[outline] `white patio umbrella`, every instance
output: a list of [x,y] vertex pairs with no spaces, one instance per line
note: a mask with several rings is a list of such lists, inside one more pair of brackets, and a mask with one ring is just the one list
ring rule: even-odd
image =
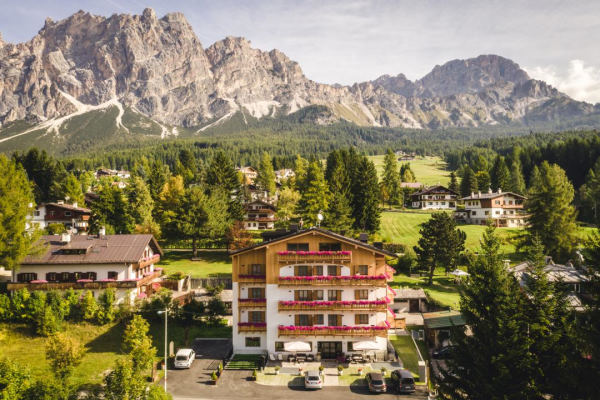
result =
[[374,341],[361,341],[357,342],[354,342],[352,348],[356,351],[362,351],[364,357],[365,352],[371,350],[377,350],[381,347]]
[[450,273],[450,274],[458,277],[467,276],[471,275],[468,272],[458,269],[455,270]]
[[311,350],[311,348],[310,344],[306,342],[297,341],[295,342],[288,342],[284,343],[284,350],[290,352],[307,352]]

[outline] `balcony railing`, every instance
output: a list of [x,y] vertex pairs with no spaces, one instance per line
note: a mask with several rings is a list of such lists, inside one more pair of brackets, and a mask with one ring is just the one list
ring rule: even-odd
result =
[[238,298],[238,303],[239,307],[254,307],[252,308],[259,307],[266,307],[266,299],[263,298],[259,299],[244,298],[240,298],[239,300]]
[[352,253],[351,251],[282,251],[277,253],[279,263],[286,263],[307,262],[311,261],[318,262],[322,261],[331,262],[337,261],[342,263],[351,261]]
[[263,275],[245,274],[242,274],[238,275],[238,282],[241,283],[266,283],[266,277],[267,276]]
[[286,326],[280,325],[278,328],[278,332],[279,336],[372,336],[387,336],[388,325],[374,326]]
[[238,331],[241,332],[265,332],[266,330],[266,323],[262,322],[242,322],[238,323]]
[[138,264],[139,264],[139,268],[142,268],[149,265],[158,263],[160,260],[160,255],[158,254],[154,254],[153,256],[142,259]]
[[77,281],[67,282],[50,282],[43,280],[38,280],[34,282],[13,282],[7,284],[7,290],[17,290],[25,288],[29,290],[64,290],[72,288],[76,290],[98,290],[110,288],[129,289],[146,285],[161,276],[161,271],[156,271],[141,278],[117,281],[110,279],[95,280],[81,279]]
[[388,278],[385,274],[380,275],[365,275],[343,276],[299,276],[279,277],[278,282],[280,286],[295,286],[310,285],[333,286],[344,285],[359,286],[385,286]]
[[323,310],[336,311],[351,311],[356,310],[381,311],[385,311],[387,307],[388,301],[384,300],[376,300],[372,301],[364,300],[357,300],[353,301],[279,301],[279,311],[319,311]]

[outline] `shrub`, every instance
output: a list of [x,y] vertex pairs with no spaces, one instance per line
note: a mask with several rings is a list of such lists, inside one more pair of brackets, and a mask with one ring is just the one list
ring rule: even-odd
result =
[[115,308],[116,298],[115,289],[109,288],[103,291],[99,297],[99,308],[97,314],[96,319],[99,324],[104,324],[112,322],[114,320],[116,311],[115,312]]
[[85,321],[90,322],[94,322],[96,319],[96,315],[98,311],[98,305],[91,291],[85,291],[82,296],[79,303],[79,307],[80,311],[78,316]]
[[170,280],[180,280],[185,278],[185,274],[183,272],[177,271],[179,272],[175,272],[167,276],[167,279]]
[[218,377],[217,372],[215,371],[213,371],[213,374],[212,372],[211,377],[212,381],[217,381]]
[[33,320],[35,332],[39,335],[44,336],[50,336],[60,331],[61,326],[62,322],[62,318],[55,312],[51,306],[46,305],[42,311],[36,315],[34,322]]
[[406,251],[406,247],[404,244],[396,243],[383,243],[383,248],[388,251],[395,253],[403,253]]
[[398,258],[395,269],[398,272],[402,272],[408,274],[412,273],[412,269],[416,264],[416,255],[412,249],[407,249],[405,253]]
[[13,316],[10,297],[6,294],[2,293],[0,293],[0,321],[6,322],[12,320]]
[[342,370],[343,372],[343,366],[342,365],[338,365],[337,368],[337,370],[341,372]]

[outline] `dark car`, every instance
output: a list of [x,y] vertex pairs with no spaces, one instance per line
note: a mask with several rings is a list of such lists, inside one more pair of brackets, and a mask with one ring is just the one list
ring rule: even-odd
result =
[[405,369],[394,370],[391,374],[392,386],[393,390],[398,393],[411,393],[415,392],[415,382],[413,376],[411,372]]
[[381,373],[371,372],[366,375],[366,379],[368,386],[370,392],[379,393],[385,393],[387,388],[385,381]]
[[454,351],[454,347],[452,346],[446,346],[434,351],[432,354],[433,358],[438,359],[448,359],[452,358],[452,354]]

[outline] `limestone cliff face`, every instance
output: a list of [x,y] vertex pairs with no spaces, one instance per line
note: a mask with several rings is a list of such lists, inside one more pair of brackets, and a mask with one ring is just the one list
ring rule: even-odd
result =
[[199,127],[224,119],[239,111],[258,118],[292,112],[310,105],[326,105],[334,116],[363,125],[433,128],[448,126],[475,126],[518,122],[530,119],[543,120],[576,117],[599,112],[598,107],[573,100],[542,82],[533,80],[515,63],[499,56],[487,55],[467,60],[455,60],[435,68],[420,80],[412,82],[403,75],[381,77],[373,81],[344,86],[317,83],[305,77],[299,65],[277,49],[267,52],[252,48],[249,41],[243,38],[228,37],[204,49],[183,14],[175,13],[158,18],[152,9],[145,9],[142,15],[116,15],[106,18],[81,11],[61,21],[48,20],[36,36],[27,43],[11,44],[0,41],[0,124],[21,120],[37,123],[84,111],[88,107],[116,104],[127,107],[159,122],[176,126]]

